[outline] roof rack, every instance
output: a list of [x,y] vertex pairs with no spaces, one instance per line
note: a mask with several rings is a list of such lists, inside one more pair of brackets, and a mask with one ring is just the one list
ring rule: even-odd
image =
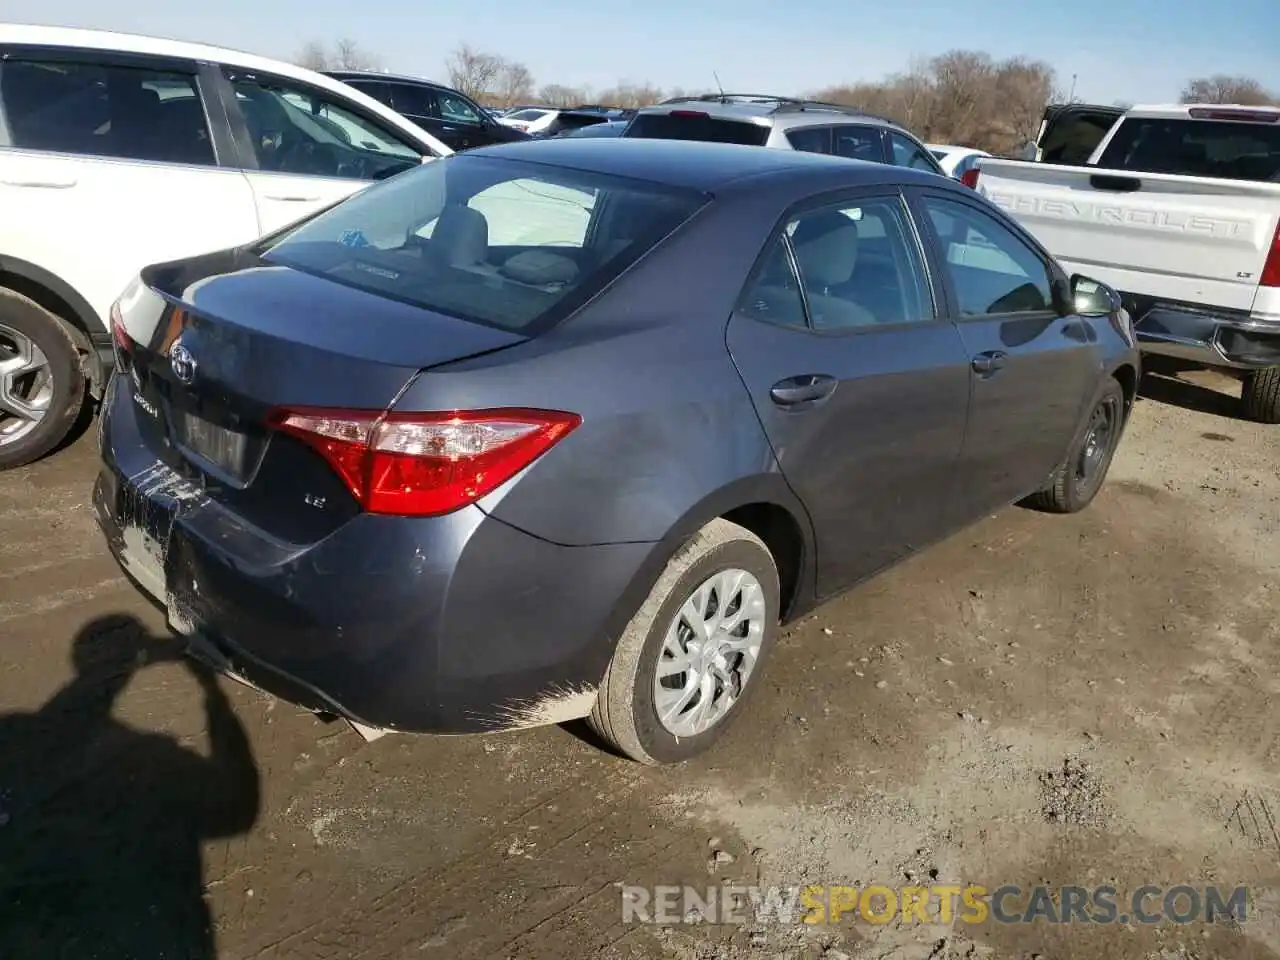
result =
[[819,111],[836,112],[889,122],[888,118],[881,117],[852,106],[813,99],[788,97],[770,94],[734,93],[716,93],[677,97],[662,101],[663,105],[689,102],[718,103],[726,104],[745,103],[775,104],[774,113],[790,110],[799,111]]

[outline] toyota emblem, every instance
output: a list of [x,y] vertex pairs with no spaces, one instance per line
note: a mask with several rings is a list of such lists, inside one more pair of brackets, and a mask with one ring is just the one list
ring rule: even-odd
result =
[[173,373],[184,384],[191,384],[195,377],[197,366],[196,361],[192,353],[178,340],[173,345],[168,353]]

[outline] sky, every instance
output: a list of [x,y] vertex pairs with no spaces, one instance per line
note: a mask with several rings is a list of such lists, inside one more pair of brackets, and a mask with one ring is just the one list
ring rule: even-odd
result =
[[1280,0],[1075,0],[1056,9],[1045,0],[912,0],[872,3],[860,0],[651,0],[635,6],[586,0],[439,0],[364,2],[349,0],[111,0],[41,0],[41,4],[0,0],[0,20],[118,30],[214,44],[290,60],[307,41],[350,37],[393,71],[446,80],[446,58],[461,42],[523,62],[539,82],[606,88],[622,81],[698,89],[715,88],[714,72],[726,90],[795,94],[839,84],[878,80],[907,67],[911,60],[959,48],[986,51],[998,58],[1020,55],[1047,61],[1057,70],[1061,87],[1085,102],[1174,102],[1188,79],[1218,73],[1252,76],[1280,94]]

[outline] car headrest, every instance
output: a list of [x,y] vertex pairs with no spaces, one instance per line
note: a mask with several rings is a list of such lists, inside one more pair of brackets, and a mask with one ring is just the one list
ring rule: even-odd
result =
[[451,266],[468,266],[487,261],[489,252],[488,226],[486,218],[479,211],[466,206],[449,206],[442,212],[431,235],[431,245],[434,250],[441,251],[446,262]]
[[844,283],[850,279],[856,267],[859,235],[856,222],[841,214],[833,212],[829,215],[821,215],[801,221],[791,238],[806,286],[824,288]]

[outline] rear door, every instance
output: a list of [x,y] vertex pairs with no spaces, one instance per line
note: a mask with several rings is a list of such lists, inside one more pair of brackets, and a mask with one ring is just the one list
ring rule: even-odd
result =
[[226,127],[210,123],[205,80],[193,61],[45,47],[4,47],[0,77],[0,252],[24,259],[65,280],[93,307],[106,327],[108,308],[142,266],[248,242],[258,234],[252,194],[246,179],[229,159]]
[[935,309],[935,294],[907,208],[896,191],[845,194],[790,212],[768,243],[729,323],[727,343],[785,476],[808,510],[817,533],[818,593],[827,597],[944,535],[965,424],[969,390],[968,359],[957,329]]
[[242,154],[240,158],[253,192],[261,233],[272,232],[348,196],[375,181],[406,170],[421,162],[424,150],[351,101],[291,79],[229,67],[223,71],[227,84],[223,90]]
[[966,522],[1036,491],[1061,462],[1100,377],[1102,359],[1098,336],[1088,319],[1061,315],[1058,305],[1064,302],[1065,279],[1037,248],[983,203],[954,194],[913,189],[913,200],[931,238],[933,260],[948,286],[948,310],[957,323],[969,359],[971,390],[970,415],[960,473],[959,522]]

